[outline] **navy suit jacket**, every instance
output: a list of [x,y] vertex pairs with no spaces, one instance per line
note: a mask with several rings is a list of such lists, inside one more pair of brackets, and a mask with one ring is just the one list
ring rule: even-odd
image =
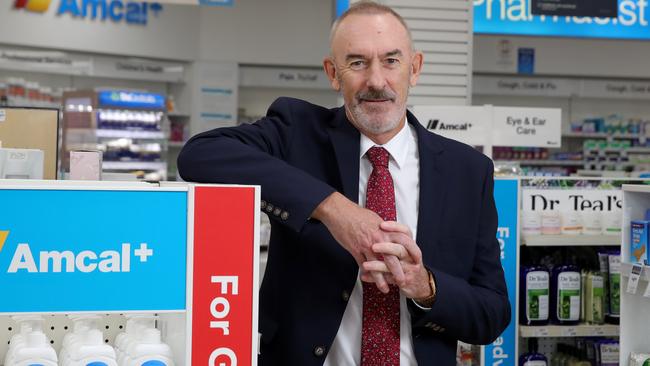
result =
[[[185,181],[249,184],[261,185],[262,207],[271,219],[272,229],[267,268],[260,290],[260,365],[321,365],[337,332],[350,294],[357,278],[358,267],[352,256],[336,242],[323,224],[309,217],[317,205],[334,191],[338,191],[354,202],[358,201],[360,133],[347,119],[344,108],[327,109],[297,99],[280,98],[271,105],[266,116],[254,124],[212,130],[194,136],[181,151],[177,162],[180,174]],[[433,273],[437,286],[437,297],[431,310],[423,311],[409,302],[414,351],[419,365],[453,366],[455,361],[457,339],[474,345],[491,343],[510,322],[510,309],[500,258],[500,250],[496,237],[497,217],[493,196],[493,166],[490,160],[467,145],[436,135],[423,128],[409,111],[407,120],[415,127],[420,157],[420,192],[416,243],[421,247],[424,265]]]

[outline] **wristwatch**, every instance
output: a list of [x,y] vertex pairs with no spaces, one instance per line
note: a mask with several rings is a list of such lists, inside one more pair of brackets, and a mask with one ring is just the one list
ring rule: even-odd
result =
[[433,275],[431,271],[427,271],[428,273],[429,281],[429,285],[431,290],[431,294],[427,297],[413,300],[420,306],[424,308],[431,308],[435,300],[436,294],[436,287]]

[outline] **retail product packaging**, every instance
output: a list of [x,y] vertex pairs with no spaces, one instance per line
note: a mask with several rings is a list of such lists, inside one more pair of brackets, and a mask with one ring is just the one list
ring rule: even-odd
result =
[[561,224],[560,215],[558,211],[554,210],[552,211],[544,211],[542,214],[541,223],[542,225],[541,230],[542,234],[547,235],[556,235],[561,234]]
[[522,233],[524,236],[539,235],[542,233],[542,218],[540,213],[535,211],[522,211]]
[[609,314],[609,301],[610,303],[609,296],[609,253],[605,252],[598,252],[598,256],[600,272],[603,274],[604,284],[604,314]]
[[70,152],[70,180],[94,180],[98,181],[101,180],[102,166],[102,151],[80,150]]
[[598,211],[589,212],[587,211],[582,213],[583,225],[583,234],[590,235],[600,235],[603,229],[602,220],[602,213]]
[[601,340],[597,342],[597,344],[600,363],[599,361],[599,366],[619,366],[619,361],[620,345],[618,341],[612,340]]
[[548,364],[547,358],[542,354],[538,352],[538,340],[535,338],[530,338],[528,341],[528,352],[520,356],[519,361],[519,366],[547,366]]
[[603,324],[605,319],[604,306],[605,299],[604,298],[604,282],[603,275],[599,272],[588,271],[586,275],[584,289],[584,321],[590,324]]
[[606,235],[620,235],[621,231],[621,225],[622,227],[621,218],[622,216],[620,212],[604,212],[603,215],[603,224],[602,233]]
[[631,223],[631,231],[630,260],[634,263],[647,264],[648,255],[647,255],[650,231],[650,221],[642,220],[633,220]]
[[620,252],[615,254],[611,254],[608,256],[609,272],[609,317],[617,320],[620,316],[620,293],[621,271],[621,259]]
[[629,366],[650,366],[650,354],[640,353],[631,353],[630,355],[630,359]]
[[574,325],[579,322],[581,306],[581,276],[579,268],[574,265],[560,265],[553,268],[551,279],[551,295],[552,293],[551,307],[552,319],[557,324]]
[[561,233],[564,235],[577,235],[582,233],[583,229],[583,224],[582,219],[579,212],[571,211],[566,211],[561,213]]
[[549,298],[550,276],[548,270],[542,266],[531,266],[529,267],[522,267],[520,285],[521,285],[520,296],[520,304],[526,306],[520,306],[520,322],[525,325],[540,325],[547,324],[549,319]]

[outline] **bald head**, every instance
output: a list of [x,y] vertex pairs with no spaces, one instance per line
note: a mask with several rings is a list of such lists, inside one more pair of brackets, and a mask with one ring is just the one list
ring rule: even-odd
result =
[[355,15],[389,15],[395,18],[400,23],[407,35],[409,44],[410,44],[412,50],[414,49],[412,43],[412,37],[409,29],[404,19],[390,7],[371,1],[361,1],[354,4],[337,19],[334,22],[331,28],[330,35],[330,50],[332,53],[334,39],[338,32],[341,25],[349,18]]

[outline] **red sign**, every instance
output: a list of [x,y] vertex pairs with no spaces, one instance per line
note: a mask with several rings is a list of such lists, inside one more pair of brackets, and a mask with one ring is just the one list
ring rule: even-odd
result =
[[257,256],[259,243],[255,242],[256,214],[256,187],[223,187],[195,186],[194,193],[193,291],[191,310],[192,322],[191,365],[253,365],[257,363],[256,355],[257,351],[256,307],[257,295]]

